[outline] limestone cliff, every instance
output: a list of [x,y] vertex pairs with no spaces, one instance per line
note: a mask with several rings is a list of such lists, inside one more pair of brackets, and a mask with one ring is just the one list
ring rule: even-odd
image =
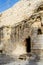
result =
[[[27,36],[30,36],[32,40],[31,46],[33,43],[34,38],[37,36],[37,29],[40,28],[42,29],[40,30],[43,30],[43,26],[41,27],[41,23],[43,25],[43,0],[21,0],[11,8],[7,10],[0,15],[0,36],[1,34],[0,38],[1,40],[0,41],[0,45],[1,45],[4,52],[4,53],[12,55],[16,55],[19,56],[19,55],[27,53],[26,50],[26,43],[25,39],[29,37]],[[43,31],[42,32],[43,34]]]

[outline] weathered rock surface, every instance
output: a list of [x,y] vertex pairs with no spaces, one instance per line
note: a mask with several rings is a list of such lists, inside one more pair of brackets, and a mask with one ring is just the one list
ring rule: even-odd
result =
[[38,8],[42,5],[43,7],[43,0],[28,0],[30,1],[24,0],[22,0],[20,1],[11,8],[7,10],[3,13],[1,14],[0,19],[0,32],[1,30],[0,35],[1,35],[0,38],[1,40],[0,41],[3,45],[2,46],[4,47],[1,47],[3,51],[3,53],[10,55],[15,55],[19,56],[19,55],[27,53],[26,50],[26,43],[25,39],[29,36],[31,36],[32,41],[32,45],[34,40],[37,36],[37,29],[40,28],[42,29],[40,30],[43,30],[43,26],[41,27],[41,23],[43,23],[43,8],[42,10],[38,10]]

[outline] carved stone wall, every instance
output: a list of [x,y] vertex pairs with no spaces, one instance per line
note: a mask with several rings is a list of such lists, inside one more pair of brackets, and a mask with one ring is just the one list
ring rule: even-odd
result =
[[[28,38],[29,35],[31,38],[31,50],[33,53],[35,49],[35,53],[37,50],[41,50],[38,48],[40,47],[39,44],[37,49],[33,48],[38,46],[36,44],[38,40],[36,40],[39,35],[42,35],[43,33],[43,0],[38,0],[34,1],[34,2],[33,4],[33,0],[29,1],[24,1],[26,0],[22,1],[24,0],[20,1],[17,5],[16,4],[14,8],[14,6],[10,9],[6,11],[3,13],[2,14],[0,20],[0,50],[3,50],[3,53],[10,55],[17,55],[18,56],[22,54],[26,54],[27,53],[26,48],[26,43],[25,39]],[[42,34],[38,33],[38,29],[42,30],[41,31],[41,33]],[[18,8],[20,10],[15,10]],[[31,2],[31,6],[30,4]],[[16,15],[15,13],[16,11]],[[35,47],[34,45],[35,43]]]

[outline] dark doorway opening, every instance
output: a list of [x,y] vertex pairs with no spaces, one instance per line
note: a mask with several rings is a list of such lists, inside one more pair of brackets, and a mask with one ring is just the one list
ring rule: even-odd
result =
[[26,37],[26,49],[27,53],[31,52],[31,38],[30,35],[27,39]]
[[42,34],[42,32],[40,28],[38,28],[38,34],[37,32],[38,35]]
[[3,50],[0,50],[0,53],[3,53]]

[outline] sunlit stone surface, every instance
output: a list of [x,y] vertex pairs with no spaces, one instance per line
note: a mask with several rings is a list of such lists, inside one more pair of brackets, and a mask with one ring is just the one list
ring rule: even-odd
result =
[[[30,62],[30,65],[32,65],[32,61],[34,63],[35,60],[35,65],[37,65],[36,61],[38,61],[39,62],[39,60],[42,60],[41,57],[43,58],[43,45],[42,47],[43,43],[43,0],[35,0],[37,1],[33,0],[28,0],[30,1],[24,0],[19,1],[16,5],[15,3],[15,6],[14,6],[1,14],[0,15],[0,54],[3,53],[1,54],[5,54],[15,59],[16,56],[16,61],[15,62],[11,62],[11,65],[16,65],[17,62],[17,65],[19,64],[20,65],[26,65],[27,64],[28,65]],[[29,36],[31,39],[30,46],[31,44],[31,51],[29,52],[27,52],[27,43],[26,38],[27,40]],[[37,44],[41,43],[40,44],[40,45]],[[42,62],[39,63],[40,64]],[[29,42],[28,43],[29,45]],[[20,61],[21,60],[23,61]]]

